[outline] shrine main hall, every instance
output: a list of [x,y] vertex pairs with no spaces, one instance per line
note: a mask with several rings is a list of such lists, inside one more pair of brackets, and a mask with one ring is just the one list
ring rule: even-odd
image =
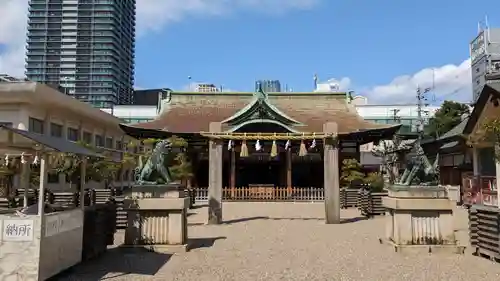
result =
[[188,141],[188,156],[191,162],[193,176],[190,183],[193,188],[209,188],[209,202],[215,200],[215,204],[220,204],[223,190],[235,193],[238,189],[266,187],[273,190],[284,189],[285,193],[292,194],[295,188],[325,188],[325,202],[330,195],[328,191],[330,185],[336,185],[332,190],[338,194],[341,163],[345,159],[359,159],[359,145],[392,137],[400,127],[373,123],[363,119],[350,102],[352,98],[349,93],[295,92],[265,93],[261,90],[254,92],[219,92],[215,93],[181,92],[166,90],[159,93],[158,116],[153,120],[145,123],[129,124],[122,124],[121,128],[128,135],[139,139],[156,138],[167,138],[175,135]]

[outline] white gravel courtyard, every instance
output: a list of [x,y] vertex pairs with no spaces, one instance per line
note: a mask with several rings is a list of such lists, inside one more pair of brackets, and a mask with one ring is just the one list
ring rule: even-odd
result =
[[[214,226],[205,225],[207,211],[206,206],[190,211],[194,214],[189,217],[189,235],[195,245],[190,252],[170,256],[128,249],[112,249],[103,257],[76,267],[56,280],[144,280],[215,281],[300,280],[309,281],[318,280],[333,281],[337,280],[400,281],[423,281],[500,280],[500,264],[473,256],[468,250],[465,255],[441,254],[405,254],[395,253],[391,247],[379,244],[379,238],[384,236],[385,224],[381,217],[368,220],[361,219],[358,211],[354,209],[342,210],[342,217],[346,220],[344,224],[336,225],[325,225],[323,220],[324,212],[323,204],[317,203],[224,203],[223,208],[225,224]],[[467,219],[465,210],[457,209],[457,232],[462,244],[467,246]],[[121,239],[119,234],[117,240]]]

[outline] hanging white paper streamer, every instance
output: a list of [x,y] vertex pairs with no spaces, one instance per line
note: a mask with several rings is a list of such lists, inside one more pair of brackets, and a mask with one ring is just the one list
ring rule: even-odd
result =
[[33,161],[33,164],[36,165],[38,164],[39,160],[38,154],[36,154]]
[[5,166],[8,166],[9,164],[9,156],[7,153],[5,156]]
[[287,140],[286,144],[285,145],[285,149],[287,149],[291,147],[291,143],[290,140]]
[[228,145],[228,150],[230,151],[233,147],[233,141],[231,140],[229,140]]
[[314,138],[310,146],[310,150],[311,149],[316,147],[316,141]]
[[262,147],[259,140],[258,139],[255,145],[255,147],[256,151],[260,151],[262,148]]
[[24,151],[21,155],[20,160],[21,164],[26,164],[27,162],[25,158]]

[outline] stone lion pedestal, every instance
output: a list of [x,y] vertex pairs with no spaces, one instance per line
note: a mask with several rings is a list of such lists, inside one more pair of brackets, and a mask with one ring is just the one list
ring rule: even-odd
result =
[[173,184],[168,184],[164,185],[137,185],[132,187],[130,192],[126,196],[124,203],[124,207],[127,211],[128,223],[125,235],[125,245],[133,247],[144,247],[157,252],[168,253],[183,252],[187,251],[187,212],[189,204],[189,197],[185,197],[184,189],[181,185]]
[[427,253],[439,251],[446,251],[454,253],[463,253],[464,247],[458,246],[455,236],[455,232],[453,212],[455,205],[454,201],[449,200],[447,192],[444,188],[429,186],[402,186],[394,185],[388,189],[389,192],[388,197],[383,198],[383,204],[386,209],[386,239],[381,240],[393,246],[396,252],[407,251],[421,251]]

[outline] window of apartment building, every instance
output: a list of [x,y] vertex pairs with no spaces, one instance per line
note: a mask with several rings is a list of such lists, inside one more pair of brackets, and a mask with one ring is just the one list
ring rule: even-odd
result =
[[95,135],[95,145],[98,147],[104,147],[104,140],[103,136],[99,135]]
[[92,133],[84,131],[83,134],[83,142],[87,144],[92,144]]
[[63,137],[63,126],[58,124],[52,123],[50,125],[50,133],[52,137]]
[[67,135],[67,139],[71,141],[78,141],[79,139],[79,134],[77,129],[72,128],[68,128],[67,133],[68,133]]
[[113,147],[113,139],[111,137],[107,137],[105,141],[105,148],[108,148],[112,149]]
[[42,120],[30,117],[29,120],[29,131],[32,132],[40,134],[43,134],[44,132],[44,121]]

